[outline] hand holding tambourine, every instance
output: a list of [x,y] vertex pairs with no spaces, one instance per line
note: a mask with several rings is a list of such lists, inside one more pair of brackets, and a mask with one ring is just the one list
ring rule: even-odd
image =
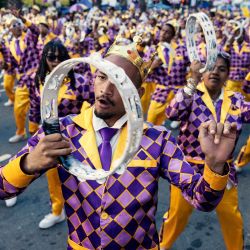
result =
[[201,61],[198,52],[196,45],[195,39],[196,27],[196,23],[198,23],[201,27],[205,37],[207,54],[207,60],[205,65],[201,70],[200,68],[200,73],[213,69],[214,66],[217,58],[218,50],[217,52],[216,36],[214,28],[212,23],[207,15],[201,12],[199,13],[191,14],[188,18],[186,25],[186,41],[188,53],[189,58],[191,63],[194,61]]

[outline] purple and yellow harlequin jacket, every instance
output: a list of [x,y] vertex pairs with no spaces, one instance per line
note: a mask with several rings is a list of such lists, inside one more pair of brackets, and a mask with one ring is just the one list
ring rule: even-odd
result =
[[[2,40],[0,44],[0,50],[2,57],[1,59],[6,63],[11,62],[10,61],[10,48],[9,50],[11,38],[10,40],[6,38]],[[9,63],[8,68],[3,72],[6,74],[11,75],[15,75],[15,69],[14,65],[10,65],[10,63]]]
[[[229,122],[237,122],[237,138],[240,135],[243,123],[250,123],[250,103],[245,101],[243,96],[239,93],[224,90],[223,100],[219,100],[214,107],[214,105],[203,82],[197,86],[197,92],[191,97],[187,96],[182,89],[179,89],[176,95],[166,110],[166,115],[169,119],[181,121],[180,129],[180,133],[178,137],[178,143],[184,154],[187,160],[194,168],[198,172],[203,173],[205,156],[202,151],[198,139],[200,123],[210,120],[215,120],[222,123]],[[228,159],[230,168],[230,179],[235,186],[237,183],[235,168],[233,164],[232,159]]]
[[49,42],[54,39],[58,37],[53,33],[51,32],[48,34],[44,37],[43,37],[40,35],[39,35],[37,44],[37,48],[39,55],[39,61],[42,57],[42,54],[44,46]]
[[160,103],[166,103],[167,98],[170,91],[172,91],[176,92],[178,88],[182,87],[185,82],[186,82],[187,70],[188,66],[190,63],[187,54],[187,50],[184,44],[181,43],[177,44],[173,43],[173,47],[175,52],[174,58],[173,56],[172,61],[171,63],[171,58],[168,60],[170,68],[167,70],[161,66],[152,74],[156,74],[157,83],[158,83],[154,92],[152,96],[152,100],[153,100]]
[[231,48],[224,46],[224,50],[229,53],[230,53],[231,57],[230,73],[229,78],[230,80],[239,81],[243,81],[250,70],[250,42],[245,41],[240,45],[236,42],[235,41],[231,47]]
[[[159,240],[155,222],[155,216],[157,204],[158,181],[161,176],[181,189],[184,197],[198,209],[206,211],[212,210],[220,202],[229,175],[220,176],[214,173],[206,166],[203,177],[194,171],[186,161],[182,152],[169,131],[164,127],[154,127],[145,123],[142,141],[137,153],[129,164],[123,175],[114,174],[109,177],[104,184],[99,184],[95,181],[80,182],[77,178],[66,171],[60,164],[57,167],[62,186],[69,232],[68,239],[68,249],[105,249],[109,250],[132,249],[158,249]],[[62,134],[69,138],[73,150],[72,155],[81,161],[88,164],[93,168],[98,169],[102,168],[97,146],[94,129],[92,124],[93,108],[85,106],[81,114],[68,116],[60,120]],[[28,144],[17,154],[16,158],[0,169],[0,195],[1,199],[16,195],[23,191],[37,176],[27,175],[21,170],[20,161],[23,155],[33,150],[40,138],[44,136],[41,128],[36,135],[29,139]],[[120,132],[118,143],[112,159],[111,168],[114,161],[120,157],[124,149],[124,144],[127,134],[127,126],[125,125]]]
[[39,33],[39,29],[35,25],[28,21],[24,24],[28,27],[27,33],[23,32],[19,40],[20,47],[21,51],[21,55],[17,55],[15,45],[15,39],[13,38],[9,45],[10,55],[8,59],[7,63],[16,69],[17,76],[18,82],[18,86],[22,87],[25,85],[30,86],[33,82],[34,79],[31,77],[38,67],[39,61],[39,54],[36,46],[37,44]]

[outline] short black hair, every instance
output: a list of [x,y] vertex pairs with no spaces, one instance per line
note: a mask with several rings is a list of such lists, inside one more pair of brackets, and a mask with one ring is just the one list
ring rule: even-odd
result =
[[[60,53],[62,61],[64,61],[70,59],[67,48],[62,44],[61,40],[60,40],[56,38],[52,40],[45,45],[43,49],[42,55],[37,72],[36,73],[35,80],[35,84],[38,90],[41,83],[43,86],[45,79],[46,75],[49,73],[49,69],[46,60],[47,55],[49,51],[55,53],[56,49]],[[71,83],[73,87],[75,83],[74,72],[72,70],[68,73],[68,77],[71,79]]]
[[173,37],[175,36],[176,32],[175,28],[172,24],[168,23],[165,24],[165,25],[170,27],[172,29]]
[[218,54],[217,58],[220,58],[224,60],[227,66],[228,71],[230,70],[231,58],[230,54],[227,53],[222,51],[219,51]]

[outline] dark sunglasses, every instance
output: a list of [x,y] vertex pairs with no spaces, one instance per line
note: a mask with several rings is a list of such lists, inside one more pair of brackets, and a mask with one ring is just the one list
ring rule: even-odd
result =
[[23,25],[19,22],[16,22],[10,26],[12,27],[10,28],[14,28],[21,27]]
[[59,60],[57,61],[61,61],[59,62],[63,61],[63,59],[61,55],[58,55],[58,56],[54,54],[50,54],[46,56],[47,59],[52,62],[56,60],[57,59]]

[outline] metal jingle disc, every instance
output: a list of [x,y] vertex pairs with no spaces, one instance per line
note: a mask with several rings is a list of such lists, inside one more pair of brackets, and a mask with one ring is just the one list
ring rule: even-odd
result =
[[230,25],[234,25],[237,27],[234,30],[234,31],[239,30],[239,35],[233,39],[235,39],[235,40],[239,39],[242,35],[244,27],[244,24],[238,21],[234,20],[229,20],[227,23],[226,27],[225,28],[225,34],[227,38],[228,36],[228,39],[231,35],[230,33],[229,35],[228,26]]
[[200,60],[200,59],[196,45],[195,39],[196,29],[196,24],[199,24],[201,27],[205,37],[207,54],[207,59],[204,69],[203,67],[200,71],[201,74],[207,70],[211,70],[214,66],[217,58],[218,50],[217,52],[216,36],[214,28],[212,23],[208,16],[204,13],[200,12],[199,13],[191,14],[188,18],[186,25],[186,41],[188,53],[189,58],[191,62],[195,60],[201,61]]

